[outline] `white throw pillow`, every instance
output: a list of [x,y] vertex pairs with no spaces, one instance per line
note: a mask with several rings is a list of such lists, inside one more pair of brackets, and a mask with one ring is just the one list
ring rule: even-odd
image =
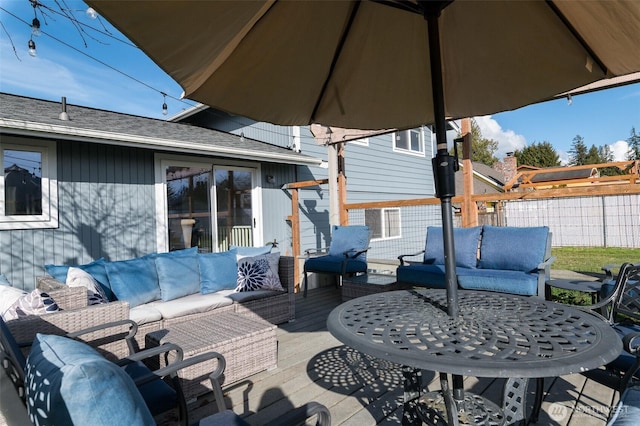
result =
[[273,253],[251,257],[243,257],[238,260],[238,274],[236,292],[242,292],[260,290],[277,290],[282,291],[284,290],[281,284],[278,273],[278,269],[280,252]]
[[4,316],[5,312],[11,307],[12,307],[17,300],[28,292],[16,288],[4,285],[0,285],[0,315]]
[[30,292],[24,294],[17,299],[14,303],[3,315],[3,319],[7,321],[24,317],[31,315],[40,315],[59,311],[59,308],[53,299],[48,294],[37,289],[35,289]]
[[66,285],[70,287],[84,287],[87,289],[88,305],[93,305],[97,304],[108,303],[108,299],[105,294],[100,285],[90,274],[80,268],[70,267],[67,274]]

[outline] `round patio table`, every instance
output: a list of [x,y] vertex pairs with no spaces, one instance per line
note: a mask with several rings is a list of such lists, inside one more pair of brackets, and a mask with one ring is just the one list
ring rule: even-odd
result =
[[458,290],[459,315],[456,320],[447,315],[447,296],[445,290],[426,289],[422,290],[405,290],[374,294],[354,299],[339,305],[329,315],[327,325],[330,333],[348,346],[367,354],[410,367],[462,376],[502,378],[537,378],[558,376],[587,371],[611,362],[620,354],[622,347],[620,339],[608,324],[595,316],[577,309],[537,298],[490,292]]

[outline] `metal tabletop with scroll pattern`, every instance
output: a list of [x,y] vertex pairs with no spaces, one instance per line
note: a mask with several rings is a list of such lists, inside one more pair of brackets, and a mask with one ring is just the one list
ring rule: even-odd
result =
[[444,290],[428,289],[395,291],[365,296],[343,303],[332,311],[327,321],[329,331],[340,341],[364,353],[412,367],[452,374],[481,377],[550,377],[581,372],[596,368],[613,360],[620,354],[622,347],[620,339],[607,323],[590,314],[571,307],[536,298],[488,292],[459,290],[458,295],[459,317],[455,320],[448,316],[446,306],[446,294]]

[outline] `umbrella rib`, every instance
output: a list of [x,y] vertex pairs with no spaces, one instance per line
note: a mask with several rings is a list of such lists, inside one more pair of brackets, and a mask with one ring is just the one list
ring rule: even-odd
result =
[[608,69],[602,61],[582,37],[581,35],[558,8],[552,0],[546,0],[547,4],[554,13],[562,22],[565,26],[571,33],[574,37],[592,58],[606,76],[608,76]]
[[311,122],[315,121],[315,117],[324,93],[333,74],[334,70],[343,48],[348,34],[352,25],[360,5],[359,1],[354,3],[354,7],[351,12],[346,28],[342,35],[338,45],[335,53],[333,57],[329,72],[324,82],[321,90],[315,103],[310,119]]

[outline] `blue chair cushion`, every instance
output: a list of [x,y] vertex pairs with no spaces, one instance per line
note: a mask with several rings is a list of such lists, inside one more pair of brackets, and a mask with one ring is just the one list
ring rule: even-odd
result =
[[446,288],[445,279],[445,269],[444,265],[430,264],[414,264],[410,265],[402,265],[397,268],[396,273],[398,282],[427,287],[430,288]]
[[607,426],[637,426],[640,422],[640,386],[637,385],[628,387],[623,393],[610,418],[607,423]]
[[[454,228],[453,232],[454,236],[454,250],[456,262],[456,266],[468,268],[475,268],[477,264],[477,254],[482,227],[478,226],[469,228]],[[425,248],[424,262],[434,264],[444,264],[444,244],[442,227],[428,227]]]
[[528,272],[536,270],[538,265],[544,261],[549,231],[549,227],[496,227],[485,225],[482,232],[482,240],[480,250],[479,268],[487,269],[510,270]]
[[86,344],[59,336],[37,334],[28,357],[26,374],[27,410],[34,424],[45,425],[133,425],[138,426],[155,424],[154,420],[131,378],[118,366],[107,360]]
[[461,268],[457,268],[458,274],[458,282],[461,288],[472,290],[485,290],[522,295],[532,296],[537,295],[538,288],[538,278],[537,274],[530,274],[520,271],[483,269],[465,270]]
[[48,264],[44,266],[47,273],[52,276],[57,280],[63,283],[66,283],[67,275],[69,268],[73,266],[83,270],[91,275],[100,285],[110,302],[116,300],[116,297],[112,290],[105,266],[107,262],[104,258],[100,258],[85,265],[58,265]]
[[233,289],[237,286],[238,270],[236,255],[236,251],[228,251],[224,252],[199,254],[198,259],[200,270],[200,290],[202,294],[206,294],[228,289]]
[[129,302],[131,308],[149,302],[160,299],[161,295],[156,267],[154,257],[149,255],[129,260],[112,262],[106,262],[105,267],[108,274],[112,289],[118,299]]
[[[316,272],[338,274],[342,274],[343,262],[345,261],[345,257],[340,255],[336,256],[329,255],[325,256],[320,256],[306,259],[304,266],[305,271],[310,272]],[[367,272],[367,262],[356,259],[347,259],[346,269],[345,273]]]
[[[350,226],[334,226],[332,230],[331,241],[328,253],[331,256],[344,256],[344,252],[353,252],[367,249],[369,242],[369,227],[365,225],[352,225]],[[366,252],[357,256],[356,259],[362,261],[366,261]]]
[[168,301],[196,293],[200,292],[200,275],[198,259],[197,247],[173,251],[166,253],[159,253],[155,255],[155,264],[157,272],[162,301]]
[[[615,371],[624,373],[630,369],[636,360],[635,356],[624,350],[623,350],[619,356],[613,361],[607,365],[607,368],[613,369]],[[626,335],[630,333],[636,333],[640,331],[640,326],[632,324],[618,323],[613,327],[621,339]],[[633,375],[637,378],[640,378],[640,370]]]
[[[161,378],[157,378],[138,387],[138,391],[143,398],[153,417],[164,412],[169,408],[177,406],[178,400],[177,392]],[[138,378],[147,375],[151,371],[140,360],[126,365],[123,370],[135,381]]]
[[249,426],[249,424],[234,412],[230,410],[224,410],[226,411],[219,412],[203,419],[199,423],[200,426]]

